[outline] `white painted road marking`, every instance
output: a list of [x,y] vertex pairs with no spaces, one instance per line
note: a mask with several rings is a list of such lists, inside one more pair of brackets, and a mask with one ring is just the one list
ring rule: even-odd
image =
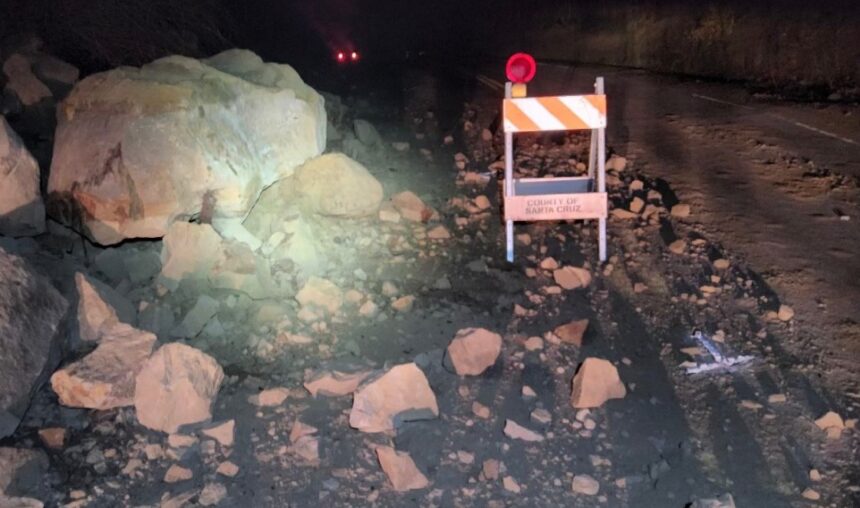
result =
[[[778,114],[770,113],[764,113],[764,115],[793,125],[846,143],[857,146],[860,145],[858,142],[852,139],[843,137],[837,134],[812,126],[808,124],[796,121]],[[692,94],[693,97],[704,100],[717,103],[741,108],[749,110],[755,110],[752,107],[723,100],[703,95],[696,94]]]

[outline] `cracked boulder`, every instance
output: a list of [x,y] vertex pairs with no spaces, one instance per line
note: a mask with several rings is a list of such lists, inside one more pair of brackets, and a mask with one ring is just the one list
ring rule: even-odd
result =
[[325,150],[326,124],[323,100],[289,65],[266,63],[249,51],[231,50],[202,61],[177,55],[162,58],[140,68],[124,67],[90,76],[78,83],[58,108],[58,121],[48,191],[49,214],[103,245],[116,244],[128,238],[162,238],[173,221],[200,217],[202,221],[244,218],[265,187],[292,174],[297,167]]

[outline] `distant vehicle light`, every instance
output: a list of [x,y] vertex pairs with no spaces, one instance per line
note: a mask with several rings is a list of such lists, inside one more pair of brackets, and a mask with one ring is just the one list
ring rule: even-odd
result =
[[338,52],[336,56],[337,61],[340,62],[344,62],[345,60],[345,54],[342,52]]
[[351,54],[351,57],[352,61],[357,61],[359,58],[359,54],[355,51],[354,50]]

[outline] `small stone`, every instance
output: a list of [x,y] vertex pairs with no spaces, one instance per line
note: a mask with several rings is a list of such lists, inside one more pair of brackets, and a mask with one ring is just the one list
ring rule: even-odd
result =
[[634,213],[638,214],[644,209],[645,205],[645,201],[638,197],[635,197],[631,202],[629,206],[629,210]]
[[238,475],[239,469],[237,465],[230,461],[227,461],[220,463],[215,473],[225,476],[230,477],[235,477],[237,473]]
[[589,319],[582,319],[580,320],[575,320],[560,326],[554,329],[553,332],[561,341],[568,344],[572,344],[578,347],[582,346],[582,342],[584,334],[589,324]]
[[426,488],[429,484],[428,479],[418,469],[408,453],[396,451],[394,448],[386,446],[377,446],[376,451],[377,457],[382,468],[395,490],[399,492]]
[[335,284],[328,280],[313,276],[309,278],[305,284],[295,297],[302,307],[323,310],[333,315],[339,310],[343,303],[343,293]]
[[478,402],[472,402],[472,410],[473,414],[478,417],[484,419],[489,419],[491,415],[490,409],[486,406]]
[[450,239],[451,235],[447,228],[442,225],[438,225],[427,232],[427,238],[434,240],[441,240]]
[[457,451],[457,457],[459,462],[465,464],[470,464],[474,463],[475,455],[471,453],[461,450]]
[[785,403],[787,399],[785,395],[783,394],[771,394],[768,398],[768,403],[772,404],[776,404]]
[[530,415],[531,420],[537,423],[545,425],[551,423],[552,419],[551,413],[547,410],[542,408],[539,408],[532,411]]
[[165,474],[163,481],[167,483],[177,483],[177,482],[190,480],[193,476],[193,472],[189,469],[183,467],[176,464],[172,464]]
[[559,265],[555,259],[551,257],[548,257],[543,259],[540,263],[540,268],[546,270],[553,270],[558,269]]
[[600,487],[599,482],[589,475],[575,475],[572,481],[572,488],[573,492],[586,495],[593,496],[599,492]]
[[680,255],[686,252],[687,246],[687,241],[679,239],[671,243],[668,248],[672,253]]
[[415,297],[411,295],[407,295],[397,299],[391,304],[392,308],[398,312],[402,312],[403,313],[411,311],[414,305]]
[[794,310],[790,307],[786,305],[781,305],[778,311],[777,316],[780,321],[786,322],[791,320],[794,316]]
[[248,397],[248,402],[259,407],[271,407],[280,406],[288,397],[290,393],[288,388],[281,387],[277,387],[264,390]]
[[500,462],[495,459],[488,459],[483,461],[482,468],[482,474],[485,479],[493,481],[497,480],[500,474]]
[[816,469],[814,468],[809,471],[809,479],[814,482],[818,482],[821,481],[822,477],[821,473]]
[[517,493],[521,493],[521,488],[514,478],[510,476],[506,476],[503,480],[503,485],[505,489],[510,492]]
[[832,411],[830,411],[815,421],[816,425],[827,433],[827,437],[831,439],[838,439],[845,427],[843,419],[839,414]]
[[621,172],[625,170],[627,162],[627,158],[617,155],[612,155],[609,159],[605,164],[605,169],[608,171],[612,171]]
[[716,260],[713,263],[715,269],[720,270],[724,270],[728,268],[729,268],[730,264],[729,260],[721,258]]
[[686,204],[677,204],[672,207],[670,212],[671,216],[678,218],[686,218],[691,214],[691,210],[690,205]]
[[820,500],[820,494],[815,490],[811,488],[807,488],[801,493],[802,497],[808,500],[812,500],[815,501]]
[[508,419],[504,429],[504,434],[508,437],[514,439],[518,439],[529,442],[542,442],[545,438],[540,434],[524,427],[518,424],[512,420]]
[[610,215],[614,218],[622,220],[628,220],[635,219],[639,217],[639,215],[628,210],[620,208],[615,208],[610,211]]
[[65,443],[66,429],[61,427],[48,428],[40,429],[38,433],[41,440],[48,448],[55,449],[62,449]]
[[204,486],[199,496],[198,503],[202,506],[216,506],[227,496],[227,489],[223,484],[217,483],[209,483]]
[[535,351],[542,350],[544,346],[544,342],[542,338],[537,336],[531,336],[524,342],[524,346],[527,351]]
[[353,372],[343,372],[336,370],[330,371],[320,371],[308,374],[304,386],[313,397],[322,396],[337,397],[351,394],[357,389],[361,382],[372,373],[368,370],[361,370]]

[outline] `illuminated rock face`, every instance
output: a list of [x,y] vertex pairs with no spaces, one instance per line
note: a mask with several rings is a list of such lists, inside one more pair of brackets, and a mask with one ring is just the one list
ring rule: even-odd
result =
[[322,97],[302,82],[297,73],[287,65],[265,63],[251,52],[232,50],[203,61],[174,55],[138,68],[121,68],[88,77],[79,83],[60,105],[47,204],[51,214],[101,244],[114,244],[129,238],[155,238],[163,236],[172,222],[198,216],[210,219],[244,218],[265,187],[290,174],[305,161],[320,154],[325,146],[326,117]]
[[42,233],[45,229],[45,211],[39,187],[40,170],[36,161],[24,146],[21,140],[10,127],[3,116],[0,116],[0,234],[14,236],[27,236]]
[[307,207],[312,211],[321,215],[339,217],[355,217],[372,215],[376,213],[383,198],[383,188],[377,179],[372,176],[364,166],[341,153],[325,154],[309,161],[298,169],[295,174],[295,189]]

